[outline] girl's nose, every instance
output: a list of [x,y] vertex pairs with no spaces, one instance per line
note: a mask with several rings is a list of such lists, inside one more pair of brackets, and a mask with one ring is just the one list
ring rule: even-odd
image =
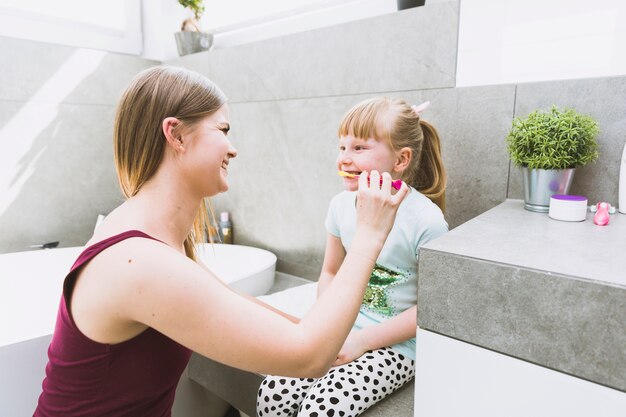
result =
[[233,147],[231,143],[229,141],[229,145],[228,154],[229,158],[233,158],[237,156],[237,150]]
[[340,152],[337,158],[337,162],[341,164],[347,164],[351,163],[351,158],[348,152],[347,151],[344,151]]

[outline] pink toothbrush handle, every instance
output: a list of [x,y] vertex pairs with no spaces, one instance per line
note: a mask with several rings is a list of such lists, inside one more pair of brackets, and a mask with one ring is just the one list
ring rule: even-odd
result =
[[[397,190],[401,190],[400,189],[402,186],[402,180],[398,179],[391,182],[392,189],[393,188]],[[380,180],[380,185],[382,185],[383,179],[382,181],[382,177]],[[368,185],[369,183],[369,177],[368,179]]]

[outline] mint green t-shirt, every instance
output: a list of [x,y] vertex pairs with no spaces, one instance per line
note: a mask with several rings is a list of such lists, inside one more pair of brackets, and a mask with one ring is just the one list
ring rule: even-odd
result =
[[[380,323],[399,314],[417,304],[417,264],[420,246],[448,231],[448,226],[439,207],[412,187],[399,207],[393,227],[383,247],[372,272],[354,329],[360,329]],[[346,251],[350,248],[356,230],[356,192],[344,191],[334,197],[331,201],[325,224],[328,232],[341,239],[342,244]],[[415,360],[415,338],[393,346],[393,348],[407,357]]]

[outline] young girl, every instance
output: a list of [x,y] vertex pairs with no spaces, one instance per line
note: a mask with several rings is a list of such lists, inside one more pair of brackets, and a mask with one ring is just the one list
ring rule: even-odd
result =
[[392,196],[390,174],[371,171],[372,182],[360,179],[355,238],[325,297],[297,324],[267,306],[232,291],[212,273],[194,261],[194,244],[204,239],[206,211],[203,198],[228,190],[228,164],[237,153],[228,140],[229,114],[224,95],[211,81],[196,73],[179,68],[155,67],[136,75],[119,102],[114,128],[115,161],[121,188],[127,199],[103,221],[66,277],[41,394],[34,417],[123,417],[170,416],[176,387],[192,351],[243,370],[299,376],[321,376],[330,368],[352,326],[372,267],[393,224],[396,210],[409,189],[405,187]]
[[328,234],[324,261],[318,284],[318,301],[330,293],[332,284],[347,253],[355,243],[356,207],[360,199],[355,192],[365,173],[374,169],[390,172],[393,179],[401,179],[411,186],[409,194],[401,204],[392,230],[372,270],[371,275],[354,328],[339,353],[332,369],[320,379],[304,379],[269,376],[262,383],[258,393],[257,412],[258,417],[279,416],[357,416],[412,379],[414,375],[415,342],[417,307],[417,263],[419,247],[447,231],[448,227],[443,216],[446,176],[441,158],[439,137],[435,129],[419,116],[422,109],[397,99],[377,98],[361,102],[347,112],[339,128],[339,153],[336,167],[343,173],[344,191],[331,201],[326,223]]

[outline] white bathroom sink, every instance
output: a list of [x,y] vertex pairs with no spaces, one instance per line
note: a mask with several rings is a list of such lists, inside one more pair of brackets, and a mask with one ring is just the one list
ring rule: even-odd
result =
[[204,244],[198,249],[197,258],[202,262],[230,287],[254,296],[259,296],[267,293],[274,283],[277,257],[272,252],[262,249],[240,245],[218,244]]

